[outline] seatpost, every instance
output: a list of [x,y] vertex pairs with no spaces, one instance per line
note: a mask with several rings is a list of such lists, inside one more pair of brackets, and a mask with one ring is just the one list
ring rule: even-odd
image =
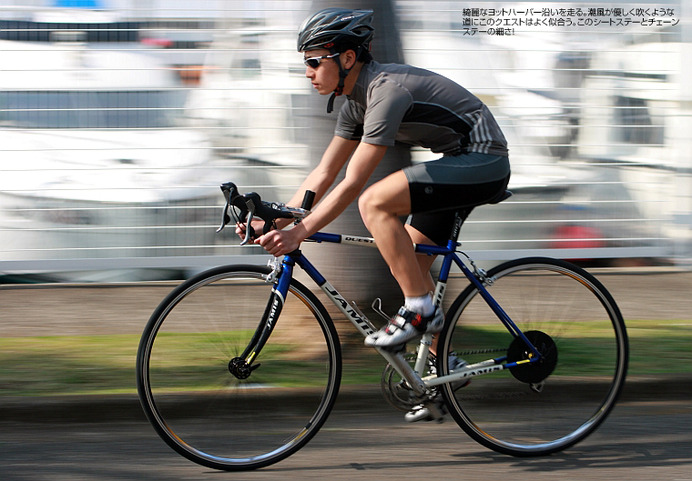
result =
[[460,233],[461,228],[464,222],[468,216],[471,212],[472,208],[465,208],[465,209],[456,210],[453,226],[452,232],[449,239],[452,244],[452,247],[457,244]]

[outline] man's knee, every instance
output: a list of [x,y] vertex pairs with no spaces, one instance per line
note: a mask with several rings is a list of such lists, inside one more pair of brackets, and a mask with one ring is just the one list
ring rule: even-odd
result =
[[408,183],[404,174],[395,173],[367,188],[359,197],[358,204],[361,215],[367,226],[367,220],[374,221],[375,217],[382,215],[390,217],[393,216],[399,216],[408,214],[410,210],[410,198],[408,192]]
[[363,221],[367,224],[368,217],[370,216],[375,206],[373,191],[372,187],[365,190],[360,196],[358,200],[358,207]]
[[369,222],[372,217],[372,194],[369,189],[366,189],[360,196],[358,199],[358,209],[360,212],[360,216],[364,223],[367,228],[369,226]]

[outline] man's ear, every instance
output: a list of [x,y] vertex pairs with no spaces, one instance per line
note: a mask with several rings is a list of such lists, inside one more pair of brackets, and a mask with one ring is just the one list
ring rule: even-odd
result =
[[345,69],[351,69],[355,65],[357,58],[355,51],[351,49],[344,51],[340,56],[343,60],[343,64],[342,64]]

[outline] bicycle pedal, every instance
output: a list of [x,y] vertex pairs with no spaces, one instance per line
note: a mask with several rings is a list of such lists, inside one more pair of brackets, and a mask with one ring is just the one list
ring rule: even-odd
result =
[[438,403],[434,401],[429,401],[408,412],[405,416],[405,420],[410,423],[422,421],[429,422],[434,421],[438,423],[443,423],[445,412],[443,407]]
[[392,346],[377,346],[379,350],[380,349],[388,352],[395,353],[399,353],[405,351],[406,347],[406,343],[396,345]]
[[438,423],[444,423],[444,418],[445,412],[442,406],[435,402],[430,402],[425,406],[429,409],[431,420],[435,421]]

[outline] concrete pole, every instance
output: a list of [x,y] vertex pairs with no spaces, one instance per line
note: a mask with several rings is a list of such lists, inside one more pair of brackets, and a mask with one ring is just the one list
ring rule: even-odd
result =
[[[304,249],[324,274],[348,301],[355,300],[368,316],[378,322],[382,319],[372,315],[369,307],[375,297],[382,297],[385,312],[394,314],[403,301],[402,295],[387,266],[376,249],[346,246],[311,245],[305,244]],[[375,34],[372,49],[373,56],[379,63],[404,63],[403,55],[392,0],[363,1],[343,0],[339,1],[313,0],[311,14],[325,8],[336,7],[373,9]],[[316,165],[333,134],[338,111],[345,97],[338,97],[332,114],[325,113],[328,97],[314,94],[310,97],[308,115],[309,135],[312,140],[310,147],[311,165]],[[410,164],[410,150],[402,145],[390,148],[370,180],[368,185]],[[324,230],[328,232],[361,235],[369,235],[361,220],[355,201],[342,215]],[[337,182],[343,178],[343,171]]]

